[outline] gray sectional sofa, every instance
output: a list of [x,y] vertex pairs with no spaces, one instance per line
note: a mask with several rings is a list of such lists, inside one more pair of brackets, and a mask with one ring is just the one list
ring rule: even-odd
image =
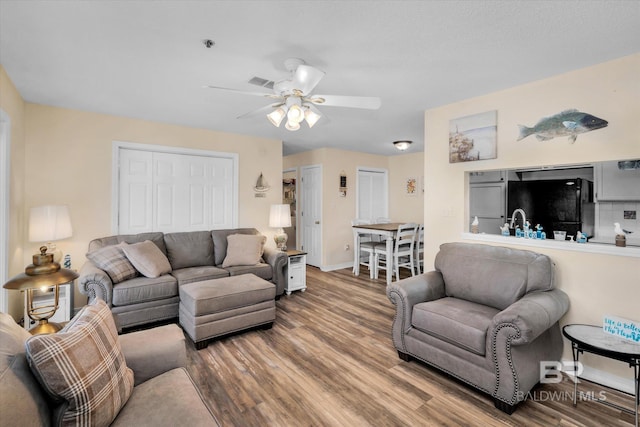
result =
[[397,307],[392,329],[392,339],[400,358],[406,361],[416,359],[438,368],[492,396],[496,407],[507,413],[512,413],[517,405],[538,382],[540,377],[540,361],[558,361],[562,356],[563,342],[558,322],[568,309],[569,299],[565,293],[554,287],[552,261],[545,255],[529,251],[480,244],[448,243],[441,246],[435,260],[435,270],[394,283],[387,288],[387,296]]
[[261,260],[255,265],[235,265],[223,267],[227,251],[227,237],[234,234],[260,235],[256,228],[239,228],[220,230],[167,233],[158,232],[144,233],[132,235],[116,235],[92,240],[89,244],[88,255],[103,248],[120,244],[134,244],[149,240],[156,245],[169,261],[171,272],[157,277],[145,277],[140,274],[114,284],[112,276],[89,259],[80,269],[78,283],[79,291],[88,296],[90,302],[98,298],[103,299],[109,305],[116,320],[119,330],[126,328],[178,317],[179,309],[179,287],[189,283],[250,273],[275,284],[277,298],[284,293],[286,282],[287,255],[275,249],[265,247]]

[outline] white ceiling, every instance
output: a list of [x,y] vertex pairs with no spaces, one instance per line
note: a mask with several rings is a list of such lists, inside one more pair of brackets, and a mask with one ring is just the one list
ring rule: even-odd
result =
[[[635,53],[640,51],[640,1],[632,1],[144,1],[0,1],[0,61],[25,100],[30,102],[283,140],[285,155],[326,146],[384,155],[398,154],[390,142],[400,139],[414,140],[409,152],[423,151],[423,113],[428,109]],[[261,88],[246,83],[253,75],[277,81],[288,76],[282,61],[296,56],[327,73],[313,93],[381,97],[383,107],[375,111],[320,106],[325,117],[311,130],[304,124],[297,133],[274,127],[263,117],[235,118],[269,103],[268,99],[201,88],[208,84],[258,92]],[[207,50],[201,40],[212,39],[217,45]]]

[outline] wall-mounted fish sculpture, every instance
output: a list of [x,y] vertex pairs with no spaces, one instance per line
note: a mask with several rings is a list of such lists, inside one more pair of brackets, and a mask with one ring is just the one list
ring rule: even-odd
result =
[[608,126],[608,121],[599,118],[587,113],[581,112],[575,109],[570,109],[549,117],[542,118],[532,127],[519,125],[520,133],[517,140],[519,141],[531,135],[535,135],[538,140],[542,141],[561,136],[568,136],[571,143],[575,142],[578,134],[588,132]]

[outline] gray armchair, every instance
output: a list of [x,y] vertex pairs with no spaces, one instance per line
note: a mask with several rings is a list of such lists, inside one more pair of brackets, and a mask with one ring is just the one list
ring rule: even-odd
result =
[[568,309],[569,302],[567,295],[553,286],[553,270],[551,260],[545,255],[528,251],[478,244],[448,243],[441,246],[435,260],[435,270],[391,284],[387,289],[387,295],[396,308],[392,331],[393,343],[403,361],[417,359],[441,370],[492,396],[496,407],[510,414],[540,379],[540,361],[558,361],[562,355],[563,343],[558,322]]

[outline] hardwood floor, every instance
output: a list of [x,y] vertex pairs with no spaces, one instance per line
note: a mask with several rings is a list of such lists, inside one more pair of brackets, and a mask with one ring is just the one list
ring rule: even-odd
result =
[[[307,270],[307,292],[283,296],[277,303],[277,319],[272,329],[250,331],[211,342],[206,349],[197,351],[188,337],[189,371],[222,426],[546,426],[633,426],[633,416],[599,403],[581,401],[575,409],[572,405],[573,384],[568,380],[563,383],[536,387],[527,400],[510,416],[494,408],[492,398],[418,362],[402,362],[392,345],[390,330],[395,309],[385,295],[384,274],[379,281],[370,280],[366,272],[357,279],[349,269],[326,273],[309,266]],[[593,384],[582,382],[578,391],[597,395],[603,389],[608,401],[630,407],[633,397]]]

